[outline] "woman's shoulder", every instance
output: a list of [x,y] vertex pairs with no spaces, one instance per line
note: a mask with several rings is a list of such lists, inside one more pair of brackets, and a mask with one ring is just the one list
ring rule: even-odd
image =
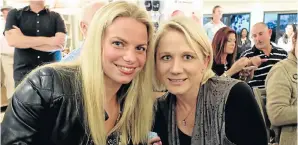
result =
[[297,68],[296,63],[289,59],[284,59],[274,65],[270,70],[266,78],[266,82],[267,84],[269,80],[289,81],[297,82]]
[[155,110],[155,114],[159,114],[156,116],[164,115],[162,116],[167,116],[170,104],[170,97],[175,97],[173,96],[172,95],[172,94],[168,92],[167,91],[164,95],[156,99],[154,104]]
[[43,66],[32,71],[25,80],[25,81],[29,81],[33,83],[31,84],[39,88],[46,88],[54,86],[58,86],[64,84],[69,81],[72,80],[74,80],[76,76],[76,69],[60,66],[56,67],[48,66]]
[[167,92],[162,96],[157,98],[155,102],[155,106],[159,108],[167,107],[169,105],[170,101],[170,97],[172,94],[168,92]]
[[209,79],[206,83],[207,84],[210,86],[212,86],[212,89],[217,89],[215,88],[219,89],[224,88],[228,89],[228,88],[230,89],[236,84],[242,81],[232,78],[225,77],[219,76],[213,76],[213,77]]
[[[75,94],[74,93],[74,86],[71,85],[75,84],[74,82],[74,72],[68,71],[64,68],[56,68],[47,66],[43,66],[32,71],[19,85],[16,89],[14,94],[20,101],[24,101],[25,104],[26,100],[30,100],[32,99],[27,99],[24,96],[31,98],[35,96],[35,100],[41,99],[47,101],[55,100],[59,97],[67,96]],[[32,101],[28,102],[27,103],[32,103]],[[32,95],[28,95],[28,94],[32,94]]]

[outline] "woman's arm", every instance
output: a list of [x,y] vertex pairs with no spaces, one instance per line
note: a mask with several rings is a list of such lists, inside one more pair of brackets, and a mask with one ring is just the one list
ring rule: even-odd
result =
[[258,105],[252,92],[250,87],[244,82],[239,82],[232,88],[227,101],[226,105],[225,116],[225,120],[226,134],[229,140],[238,145],[268,145],[266,130],[264,122]]
[[291,91],[292,93],[291,86],[290,81],[291,81],[288,77],[287,73],[283,67],[282,65],[278,64],[274,67],[273,67],[267,76],[266,81],[266,88],[267,102],[266,107],[269,119],[272,125],[277,126],[288,125],[293,124],[297,124],[297,106],[293,105],[290,104],[291,96],[292,96]]

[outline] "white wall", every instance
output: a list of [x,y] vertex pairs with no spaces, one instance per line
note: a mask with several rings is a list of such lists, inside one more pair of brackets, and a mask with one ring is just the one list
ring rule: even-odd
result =
[[[199,10],[200,11],[202,9],[203,5],[203,0],[160,0],[160,11],[159,11],[161,14],[161,20],[165,20],[168,19],[174,10],[179,10],[183,11],[186,15],[190,16],[192,12],[196,12],[197,15]],[[139,0],[139,5],[143,7],[144,7],[144,1],[146,0]]]
[[212,12],[212,8],[216,5],[220,5],[223,9],[224,13],[238,13],[243,12],[252,14],[251,15],[251,20],[250,27],[252,27],[255,23],[264,21],[263,20],[264,14],[264,12],[271,11],[296,11],[297,13],[298,5],[298,1],[296,0],[286,0],[280,1],[282,0],[277,1],[273,0],[267,0],[260,2],[256,1],[248,1],[244,0],[232,1],[233,0],[223,2],[218,0],[210,1],[212,0],[206,0],[204,1],[203,12],[205,14],[211,14]]

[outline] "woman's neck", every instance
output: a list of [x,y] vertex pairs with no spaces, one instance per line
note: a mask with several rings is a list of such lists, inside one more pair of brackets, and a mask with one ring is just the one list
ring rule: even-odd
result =
[[[197,100],[199,89],[198,87],[193,87],[193,89],[187,93],[178,95],[176,95],[177,100],[177,104],[175,104],[180,106],[178,107],[181,107],[187,110],[190,110],[196,105],[197,101]],[[198,84],[200,84],[199,82]]]
[[246,40],[246,37],[242,36],[241,39]]
[[122,84],[117,83],[106,77],[105,78],[105,87],[106,99],[106,103],[104,104],[108,104],[113,103],[111,104],[117,103],[117,93],[120,88]]
[[227,64],[227,59],[226,61],[227,55],[228,54],[224,53],[221,55],[221,64]]

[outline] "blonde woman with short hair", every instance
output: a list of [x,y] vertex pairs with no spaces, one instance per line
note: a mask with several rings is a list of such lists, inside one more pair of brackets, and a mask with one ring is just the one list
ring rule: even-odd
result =
[[249,86],[244,82],[229,78],[216,76],[212,70],[213,56],[212,48],[202,27],[190,18],[182,17],[176,17],[162,25],[156,36],[154,45],[155,66],[157,82],[158,87],[165,86],[169,93],[165,97],[157,98],[155,120],[153,131],[157,133],[159,137],[151,138],[150,143],[166,145],[261,145],[267,145],[265,126],[260,111]]
[[91,23],[81,56],[78,60],[71,62],[50,64],[37,69],[33,72],[19,85],[14,94],[12,101],[7,110],[1,126],[1,145],[15,144],[58,145],[83,145],[87,144],[104,145],[119,145],[148,143],[147,135],[151,129],[152,125],[153,101],[152,83],[151,78],[152,74],[151,70],[153,63],[147,60],[153,60],[153,53],[151,47],[151,39],[153,32],[153,28],[151,23],[145,10],[139,8],[137,5],[126,2],[113,2],[100,9],[95,15]]

